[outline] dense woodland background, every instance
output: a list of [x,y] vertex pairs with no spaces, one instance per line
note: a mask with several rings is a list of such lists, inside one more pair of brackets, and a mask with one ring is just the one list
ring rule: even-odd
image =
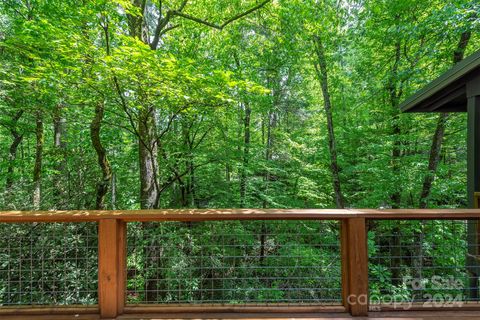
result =
[[[262,208],[403,207],[466,207],[466,118],[464,114],[401,114],[398,105],[408,96],[480,47],[480,4],[474,0],[230,0],[159,0],[81,0],[2,0],[0,6],[0,204],[2,210],[104,209],[258,207]],[[340,302],[339,229],[336,222],[236,223],[129,224],[128,295],[129,302],[237,302],[241,301]],[[91,224],[0,225],[0,304],[96,303],[96,227]],[[400,281],[405,277],[456,276],[464,286],[451,294],[466,293],[469,299],[478,299],[478,276],[467,269],[478,264],[467,259],[466,223],[404,221],[369,223],[371,293],[399,295],[408,299],[425,299]]]
[[0,186],[1,209],[111,209],[212,207],[465,207],[466,120],[463,114],[400,114],[398,104],[409,95],[479,47],[479,4],[475,1],[380,1],[159,1],[58,1],[4,0],[0,8]]

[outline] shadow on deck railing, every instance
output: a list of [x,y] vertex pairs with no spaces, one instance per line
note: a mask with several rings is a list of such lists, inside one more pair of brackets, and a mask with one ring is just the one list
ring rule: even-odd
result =
[[0,314],[77,313],[98,313],[103,317],[111,318],[126,313],[157,312],[242,312],[295,312],[346,311],[354,315],[366,315],[368,311],[385,310],[480,309],[478,275],[479,269],[478,222],[480,210],[472,209],[440,210],[362,210],[272,209],[190,210],[175,210],[22,212],[18,211],[0,212]]

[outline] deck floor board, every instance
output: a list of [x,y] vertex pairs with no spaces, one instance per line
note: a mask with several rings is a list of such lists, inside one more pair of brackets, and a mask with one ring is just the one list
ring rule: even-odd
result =
[[[257,313],[181,313],[145,314],[128,314],[117,317],[116,320],[161,320],[165,319],[178,320],[192,320],[196,319],[215,320],[219,319],[226,320],[242,319],[259,320],[284,320],[288,319],[311,320],[346,320],[350,319],[367,320],[448,320],[452,319],[459,320],[467,320],[480,319],[480,312],[470,311],[412,311],[408,312],[370,312],[369,317],[353,317],[346,313],[285,313],[279,314]],[[2,320],[18,320],[22,319],[37,320],[71,320],[75,319],[80,320],[95,320],[100,319],[99,314],[73,314],[71,315],[5,315],[0,316]]]

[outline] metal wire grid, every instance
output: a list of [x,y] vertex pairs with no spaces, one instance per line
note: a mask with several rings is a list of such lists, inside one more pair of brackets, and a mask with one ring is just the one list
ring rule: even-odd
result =
[[371,304],[388,303],[401,303],[422,302],[434,305],[453,304],[468,301],[479,301],[478,295],[471,292],[478,292],[478,277],[473,276],[473,272],[478,269],[477,257],[471,255],[474,243],[469,243],[467,221],[445,220],[418,220],[388,221],[371,221],[369,235],[369,276],[370,298]]
[[177,304],[273,304],[277,303],[304,304],[308,303],[337,304],[341,302],[341,280],[339,230],[339,223],[335,221],[213,221],[209,222],[183,223],[170,222],[158,223],[128,223],[127,303],[134,304],[144,303]]
[[9,224],[0,224],[0,305],[73,305],[77,304],[86,305],[97,304],[97,299],[98,268],[97,229],[96,223],[29,223]]

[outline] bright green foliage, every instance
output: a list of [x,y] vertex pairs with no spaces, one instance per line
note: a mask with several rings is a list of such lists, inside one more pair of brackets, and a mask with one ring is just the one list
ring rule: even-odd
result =
[[[247,170],[247,205],[275,207],[332,207],[332,200],[325,121],[321,106],[322,96],[313,71],[311,37],[319,33],[325,40],[341,178],[348,207],[390,206],[389,195],[397,188],[402,189],[401,206],[417,206],[435,122],[432,115],[403,115],[392,118],[398,112],[389,101],[388,82],[393,81],[400,101],[451,65],[451,58],[461,32],[472,30],[472,38],[466,52],[472,52],[478,43],[477,5],[469,1],[435,2],[401,1],[333,2],[276,1],[219,31],[176,16],[180,26],[165,34],[158,50],[154,51],[141,41],[128,36],[125,13],[137,10],[128,2],[36,2],[6,1],[2,7],[1,41],[2,143],[2,171],[7,169],[11,126],[15,125],[24,136],[14,167],[14,198],[4,199],[2,208],[29,209],[30,178],[34,157],[33,116],[36,110],[44,110],[46,126],[41,208],[54,208],[52,172],[56,162],[66,159],[69,176],[63,183],[70,208],[92,208],[97,172],[94,154],[87,136],[94,106],[102,99],[107,105],[101,135],[116,178],[116,208],[137,208],[136,137],[131,121],[143,107],[155,106],[159,123],[157,130],[162,135],[159,174],[162,186],[161,206],[238,207],[239,182],[243,159],[244,105],[252,109],[250,149]],[[441,162],[431,195],[430,206],[464,206],[465,122],[461,114],[449,119]],[[225,4],[215,3],[187,5],[188,13],[216,23],[246,8],[238,3]],[[65,155],[52,150],[51,120],[57,104],[63,104],[67,126]],[[392,172],[391,147],[396,140],[401,141],[400,174]],[[397,71],[392,75],[396,43],[402,47]],[[182,185],[188,185],[190,201],[181,200]],[[16,124],[11,124],[13,113],[20,110],[26,111]],[[268,129],[271,135],[270,158],[265,158]],[[402,135],[392,135],[392,122],[398,122]],[[185,172],[186,160],[196,168],[195,172]],[[108,198],[106,206],[114,206]]]

